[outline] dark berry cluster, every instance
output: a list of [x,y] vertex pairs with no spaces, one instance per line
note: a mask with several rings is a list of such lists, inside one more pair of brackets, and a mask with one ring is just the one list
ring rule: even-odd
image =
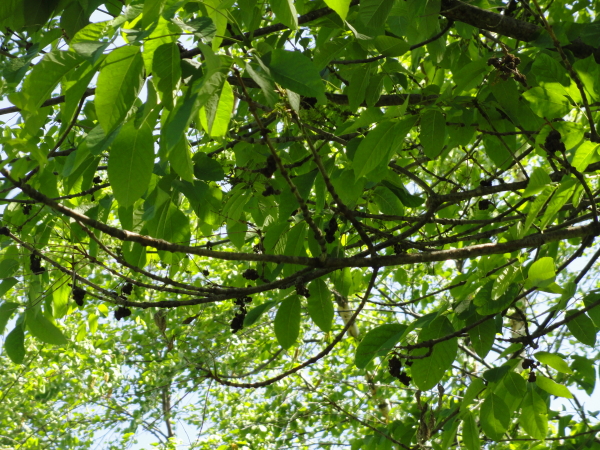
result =
[[402,243],[397,243],[393,245],[394,253],[397,255],[406,254],[407,252],[406,248],[405,247]]
[[534,369],[540,365],[533,360],[531,359],[524,359],[522,363],[522,368],[525,369],[530,369],[530,371],[528,379],[529,382],[535,382],[536,380],[536,375]]
[[242,273],[242,277],[249,280],[253,281],[259,279],[260,277],[259,273],[254,269],[247,269]]
[[93,183],[96,184],[101,184],[102,182],[102,178],[99,176],[95,176],[93,179]]
[[517,67],[521,62],[520,58],[508,53],[501,58],[497,58],[495,57],[489,58],[487,64],[495,67],[501,73],[500,77],[505,80],[509,78],[512,75],[515,80],[525,86],[526,86],[526,76],[519,72],[518,67]]
[[231,322],[230,326],[233,333],[235,333],[243,329],[243,325],[245,317],[247,313],[246,305],[252,301],[252,297],[241,297],[235,299],[235,305],[239,308]]
[[391,376],[396,378],[406,386],[409,386],[412,378],[405,373],[402,369],[402,364],[400,360],[397,356],[394,356],[388,360],[388,370]]
[[133,287],[134,286],[130,283],[128,282],[122,287],[121,292],[121,293],[128,296],[132,293]]
[[301,284],[299,284],[295,286],[295,287],[297,294],[305,297],[306,298],[310,297],[310,293],[308,289],[303,285]]
[[0,227],[0,235],[9,236],[10,236],[10,231],[8,227]]
[[544,146],[547,152],[553,154],[557,152],[565,153],[566,149],[564,144],[561,140],[561,134],[556,130],[552,130],[547,136],[545,140]]
[[480,201],[479,200],[478,206],[479,210],[487,210],[492,204],[492,202],[490,200],[484,199]]
[[32,207],[32,205],[30,204],[24,204],[22,208],[22,211],[24,215],[29,215],[31,211]]
[[259,170],[259,172],[265,176],[267,178],[271,178],[277,169],[277,166],[275,158],[271,155],[267,158],[265,167]]
[[130,309],[126,307],[121,306],[115,310],[114,315],[115,319],[119,320],[126,317],[130,316],[132,313]]
[[277,195],[281,194],[281,191],[273,188],[273,187],[269,185],[266,188],[262,193],[262,195],[266,197],[269,196],[273,195]]
[[45,268],[41,266],[41,257],[35,254],[31,254],[30,257],[30,269],[34,275],[39,275],[45,272]]
[[483,180],[480,182],[480,186],[483,187],[491,187],[492,185],[492,181],[490,180]]
[[324,230],[325,232],[325,239],[328,243],[332,243],[335,239],[335,234],[338,230],[338,225],[337,221],[335,217],[332,217],[328,223]]
[[202,273],[204,276],[208,276],[210,275],[210,271],[208,269],[204,269],[203,271],[202,269]]
[[83,301],[85,296],[85,290],[77,286],[75,286],[72,290],[72,295],[75,302],[78,306],[82,307],[84,303]]

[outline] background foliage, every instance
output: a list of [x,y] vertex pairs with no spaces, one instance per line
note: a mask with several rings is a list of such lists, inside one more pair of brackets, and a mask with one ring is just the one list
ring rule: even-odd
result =
[[141,436],[160,448],[254,449],[311,448],[393,449],[506,448],[598,449],[597,404],[583,404],[580,396],[594,394],[597,376],[596,334],[600,326],[600,292],[597,287],[599,181],[600,29],[598,0],[476,0],[296,0],[2,0],[1,5],[0,95],[14,106],[4,107],[1,144],[0,327],[4,334],[0,380],[0,445],[4,448],[125,448]]

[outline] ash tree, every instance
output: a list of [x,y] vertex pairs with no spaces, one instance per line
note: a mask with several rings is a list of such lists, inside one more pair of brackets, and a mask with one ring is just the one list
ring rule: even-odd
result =
[[0,447],[20,449],[127,448],[135,443],[159,448],[230,449],[338,448],[365,449],[599,449],[597,403],[584,400],[595,393],[597,367],[596,336],[600,326],[600,292],[597,288],[600,145],[600,44],[599,0],[526,0],[269,0],[3,0],[0,4],[0,95],[3,99],[0,174],[0,329],[3,333],[0,380]]

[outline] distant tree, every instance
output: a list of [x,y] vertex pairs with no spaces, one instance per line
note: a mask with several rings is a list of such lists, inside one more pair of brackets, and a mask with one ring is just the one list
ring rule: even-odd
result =
[[0,447],[19,449],[125,448],[141,436],[160,448],[229,449],[339,448],[364,449],[600,449],[597,405],[584,405],[578,396],[594,393],[597,375],[596,334],[600,327],[598,268],[600,137],[600,29],[598,0],[477,0],[467,4],[457,0],[238,0],[1,0],[0,96],[14,105],[0,109],[4,125],[0,139],[0,331],[4,332],[0,386]]

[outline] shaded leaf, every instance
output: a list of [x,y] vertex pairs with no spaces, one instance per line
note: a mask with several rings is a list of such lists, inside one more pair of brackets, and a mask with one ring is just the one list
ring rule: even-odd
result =
[[322,331],[327,332],[331,331],[334,314],[334,310],[333,303],[331,299],[332,295],[325,282],[321,279],[316,279],[310,283],[309,288],[310,295],[307,300],[307,309],[310,316],[314,322]]
[[299,297],[296,295],[292,295],[281,302],[274,321],[275,334],[280,345],[286,350],[292,347],[296,342],[298,338],[300,330],[300,317],[301,303]]
[[356,350],[355,359],[355,365],[359,368],[365,368],[371,360],[377,356],[382,356],[388,353],[400,340],[407,329],[407,325],[397,324],[384,324],[370,330],[362,339]]
[[124,46],[114,50],[107,56],[99,73],[94,102],[98,119],[105,133],[109,134],[118,125],[123,122],[143,86],[143,60],[139,47],[133,46]]

